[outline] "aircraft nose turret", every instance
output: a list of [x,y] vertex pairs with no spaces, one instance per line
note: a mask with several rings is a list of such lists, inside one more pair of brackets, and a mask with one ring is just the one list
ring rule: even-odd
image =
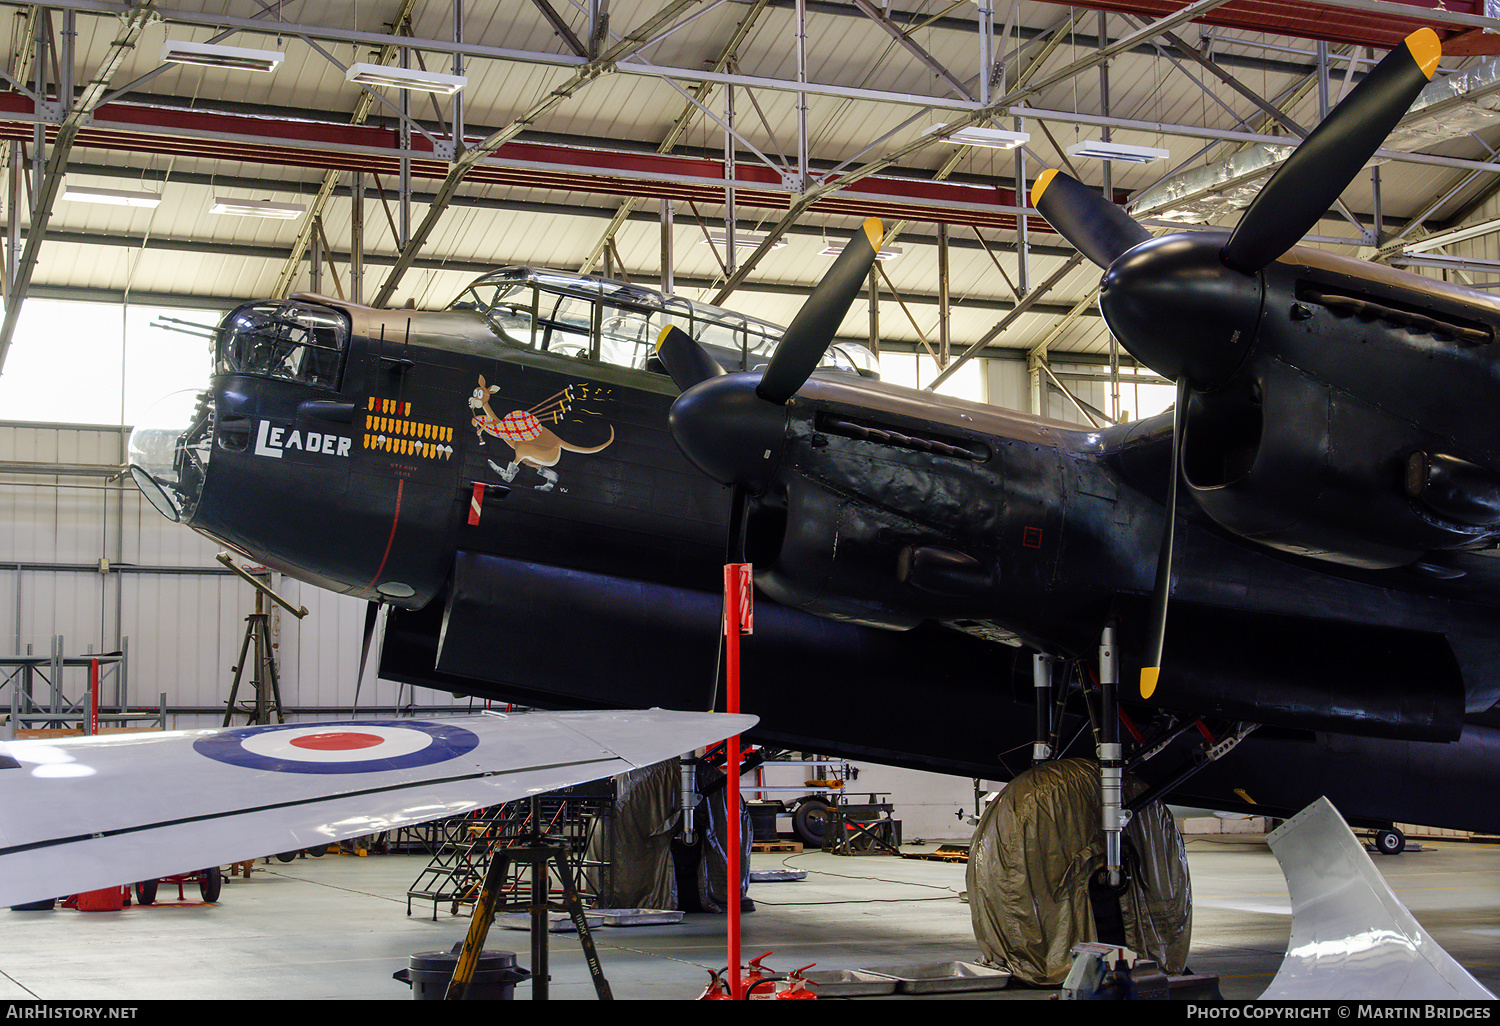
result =
[[762,490],[774,476],[785,444],[788,407],[761,399],[755,392],[762,376],[757,373],[739,373],[710,378],[684,392],[671,408],[670,425],[675,439],[686,456],[708,476],[725,484],[741,484],[753,493]]
[[153,406],[132,431],[128,444],[128,463],[131,474],[144,496],[168,519],[184,523],[191,522],[201,496],[212,443],[214,408],[211,392],[184,391],[170,394]]
[[1224,382],[1243,360],[1258,327],[1263,289],[1261,276],[1244,274],[1227,268],[1220,259],[1224,238],[1216,233],[1166,235],[1141,243],[1110,264],[1100,286],[1100,309],[1111,330],[1131,354],[1164,377],[1175,380],[1184,374],[1196,389],[1211,389]]

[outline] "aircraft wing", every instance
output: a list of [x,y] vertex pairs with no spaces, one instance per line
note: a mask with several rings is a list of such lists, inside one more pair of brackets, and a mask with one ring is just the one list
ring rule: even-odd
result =
[[655,764],[749,729],[756,717],[648,710],[620,712],[488,714],[442,719],[376,719],[23,741],[0,743],[0,906],[16,905],[201,869],[435,820]]

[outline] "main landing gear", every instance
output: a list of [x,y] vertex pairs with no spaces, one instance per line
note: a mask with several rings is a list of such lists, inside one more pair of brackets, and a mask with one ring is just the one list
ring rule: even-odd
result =
[[[1118,704],[1119,662],[1115,627],[1112,623],[1103,630],[1096,663],[1035,655],[1033,669],[1037,714],[1032,768],[1018,775],[991,804],[977,827],[969,861],[969,895],[976,936],[984,961],[1003,965],[1023,981],[1042,986],[1060,986],[1071,966],[1074,947],[1096,941],[1131,949],[1173,976],[1184,972],[1190,939],[1191,909],[1186,850],[1173,817],[1159,800],[1202,768],[1232,750],[1255,726],[1162,715],[1142,730]],[[1179,752],[1189,749],[1182,769],[1152,774],[1159,786],[1149,787],[1131,773],[1144,762],[1170,749]],[[1066,756],[1087,729],[1093,736],[1093,759]],[[1186,746],[1181,741],[1197,732],[1198,743]],[[1064,729],[1078,731],[1065,740]]]

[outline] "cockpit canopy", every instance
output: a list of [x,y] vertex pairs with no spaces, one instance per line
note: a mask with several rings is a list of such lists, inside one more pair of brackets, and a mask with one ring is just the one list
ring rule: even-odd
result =
[[[569,356],[584,357],[634,369],[663,370],[653,354],[657,335],[669,324],[678,326],[702,343],[727,370],[753,370],[765,366],[785,330],[781,326],[709,305],[600,277],[511,266],[485,275],[467,287],[447,309],[478,312],[502,340],[515,346]],[[839,342],[829,349],[819,367],[878,377],[878,359],[867,347],[855,342]]]

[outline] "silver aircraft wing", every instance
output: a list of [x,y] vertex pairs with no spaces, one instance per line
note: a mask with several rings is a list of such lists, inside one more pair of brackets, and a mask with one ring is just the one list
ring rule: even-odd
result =
[[741,733],[757,721],[751,716],[645,710],[614,712],[483,714],[455,718],[362,720],[22,741],[0,743],[0,906],[23,904],[211,867],[435,820],[647,766]]

